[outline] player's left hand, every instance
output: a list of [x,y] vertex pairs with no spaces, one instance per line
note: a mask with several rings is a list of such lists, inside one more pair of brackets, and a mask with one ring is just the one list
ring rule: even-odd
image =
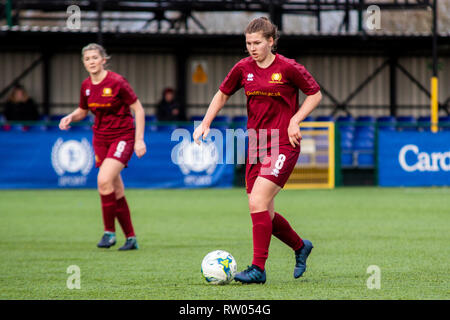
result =
[[302,137],[299,126],[298,124],[294,122],[290,122],[288,129],[288,134],[289,140],[293,148],[297,147],[296,146],[296,145],[300,145],[300,140],[301,142]]
[[145,140],[139,139],[141,140],[136,140],[135,143],[134,147],[135,153],[138,158],[141,158],[146,152],[146,145],[144,141]]

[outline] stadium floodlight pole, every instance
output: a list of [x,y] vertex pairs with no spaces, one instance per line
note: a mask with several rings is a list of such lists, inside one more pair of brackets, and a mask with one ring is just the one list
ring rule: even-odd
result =
[[433,18],[432,25],[433,23],[432,32],[432,48],[433,68],[433,72],[431,80],[431,132],[438,132],[438,114],[439,110],[438,95],[438,86],[437,49],[437,36],[438,32],[437,27],[438,12],[437,7],[437,0],[433,0],[432,10]]

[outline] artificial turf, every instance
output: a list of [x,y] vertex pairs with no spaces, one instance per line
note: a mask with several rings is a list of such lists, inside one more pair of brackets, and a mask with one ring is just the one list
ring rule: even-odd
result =
[[[190,299],[235,299],[242,300],[265,299],[290,300],[319,299],[450,299],[450,188],[406,188],[344,187],[333,190],[283,190],[276,198],[275,207],[303,238],[310,239],[315,247],[310,256],[306,273],[299,279],[293,279],[294,256],[292,250],[273,236],[267,264],[267,281],[265,285],[243,285],[235,282],[224,286],[207,285],[200,272],[200,265],[204,256],[212,250],[221,249],[229,251],[237,261],[239,272],[251,263],[252,252],[251,221],[248,211],[245,191],[241,189],[153,190],[132,189],[126,191],[140,250],[119,253],[117,249],[125,242],[120,227],[116,222],[118,244],[110,249],[99,249],[95,246],[102,236],[102,222],[99,197],[95,190],[0,190],[0,299],[150,299],[167,300]],[[73,264],[80,268],[80,289],[68,289],[66,283],[69,276],[66,269]],[[371,275],[366,270],[373,264],[381,269],[380,289],[368,289],[366,282]]]

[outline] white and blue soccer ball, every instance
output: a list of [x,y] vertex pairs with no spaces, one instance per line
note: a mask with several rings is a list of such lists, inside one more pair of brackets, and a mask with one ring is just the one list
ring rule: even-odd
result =
[[234,278],[237,271],[237,265],[236,261],[232,255],[228,252],[223,250],[216,250],[207,254],[204,258],[202,262],[201,269],[202,274],[207,282],[210,284],[222,285],[230,283]]

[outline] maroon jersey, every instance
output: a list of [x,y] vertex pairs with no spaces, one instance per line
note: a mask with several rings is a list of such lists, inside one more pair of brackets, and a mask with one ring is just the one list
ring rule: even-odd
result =
[[118,74],[107,70],[107,75],[99,84],[93,84],[90,77],[84,80],[81,86],[81,90],[79,107],[83,109],[88,109],[92,111],[95,116],[95,122],[93,126],[94,134],[100,136],[108,137],[117,136],[124,134],[129,134],[134,132],[134,120],[129,106],[137,100],[137,97],[125,78]]
[[[275,59],[269,67],[265,68],[260,68],[251,56],[241,60],[234,66],[222,83],[219,89],[226,95],[233,95],[239,88],[244,87],[247,98],[247,105],[249,137],[251,138],[250,129],[254,129],[258,135],[259,140],[261,140],[261,134],[267,131],[267,143],[259,141],[258,149],[264,149],[274,147],[276,143],[271,137],[272,129],[278,129],[279,137],[279,146],[290,144],[287,130],[291,119],[299,108],[299,88],[305,95],[313,95],[319,91],[320,87],[304,66],[277,53]],[[250,139],[249,144],[252,150],[252,143]],[[295,149],[299,149],[298,145]]]

